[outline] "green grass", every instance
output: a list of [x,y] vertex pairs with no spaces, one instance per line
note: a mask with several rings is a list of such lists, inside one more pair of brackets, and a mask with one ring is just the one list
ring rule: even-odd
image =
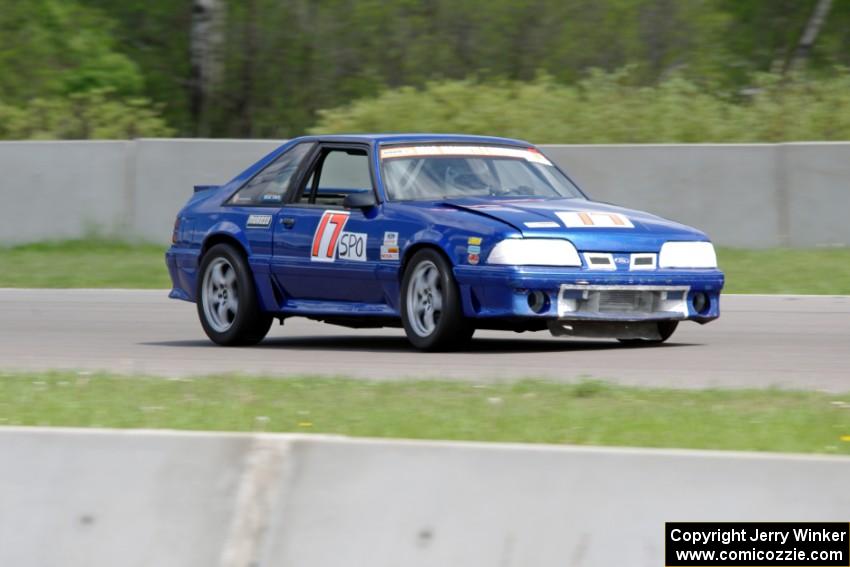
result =
[[[135,245],[98,239],[34,244],[15,247],[0,248],[0,287],[72,288],[76,287],[167,288],[170,284],[163,256],[166,247],[147,244]],[[726,292],[734,293],[850,294],[850,248],[745,250],[720,248],[718,252],[720,265],[727,275]]]
[[508,384],[476,384],[442,381],[368,382],[339,378],[300,377],[288,379],[228,376],[175,380],[147,377],[118,377],[80,373],[22,374],[0,373],[0,425],[64,426],[329,433],[356,436],[599,445],[850,454],[850,393],[839,395],[803,391],[763,390],[679,390],[624,387],[593,381],[570,384],[530,381]]
[[0,248],[0,287],[65,288],[134,288],[157,289],[169,288],[170,284],[164,258],[165,246],[116,242],[98,238],[91,239],[40,243]]
[[850,247],[838,248],[745,250],[743,249],[718,249],[718,261],[726,276],[726,293],[798,294],[850,294]]

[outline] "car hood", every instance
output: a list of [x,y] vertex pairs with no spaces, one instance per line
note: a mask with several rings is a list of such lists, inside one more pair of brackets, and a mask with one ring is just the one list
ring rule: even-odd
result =
[[[567,238],[580,250],[616,252],[657,252],[664,241],[671,240],[709,240],[705,234],[690,227],[644,212],[582,199],[519,199],[460,198],[443,200],[444,205],[498,220],[515,228],[525,237]],[[604,224],[613,215],[618,216],[622,223],[615,226],[567,226],[570,217]]]

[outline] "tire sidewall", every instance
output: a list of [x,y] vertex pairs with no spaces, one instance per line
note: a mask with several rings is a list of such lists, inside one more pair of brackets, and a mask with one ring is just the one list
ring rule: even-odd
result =
[[[453,275],[450,263],[436,250],[424,249],[415,253],[407,265],[403,276],[400,297],[401,318],[405,332],[410,342],[417,348],[425,350],[444,348],[451,345],[451,341],[459,336],[457,331],[465,325],[462,310],[460,294]],[[410,323],[408,316],[408,293],[413,273],[418,265],[426,261],[430,261],[436,266],[439,272],[443,298],[443,308],[435,329],[430,335],[424,337],[417,334]]]

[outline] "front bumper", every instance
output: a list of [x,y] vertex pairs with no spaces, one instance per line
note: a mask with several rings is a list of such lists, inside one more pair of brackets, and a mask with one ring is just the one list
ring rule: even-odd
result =
[[500,266],[457,266],[454,271],[461,292],[466,316],[477,318],[503,318],[526,317],[565,320],[612,321],[691,320],[704,323],[719,317],[719,296],[724,284],[723,273],[715,269],[632,271],[601,271],[578,268],[547,268]]

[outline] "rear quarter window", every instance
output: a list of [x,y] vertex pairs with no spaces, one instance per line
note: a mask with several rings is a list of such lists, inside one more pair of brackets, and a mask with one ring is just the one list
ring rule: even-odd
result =
[[297,170],[303,159],[312,149],[314,143],[306,142],[298,144],[285,152],[250,180],[229,199],[228,204],[233,205],[246,206],[277,205],[282,203]]

